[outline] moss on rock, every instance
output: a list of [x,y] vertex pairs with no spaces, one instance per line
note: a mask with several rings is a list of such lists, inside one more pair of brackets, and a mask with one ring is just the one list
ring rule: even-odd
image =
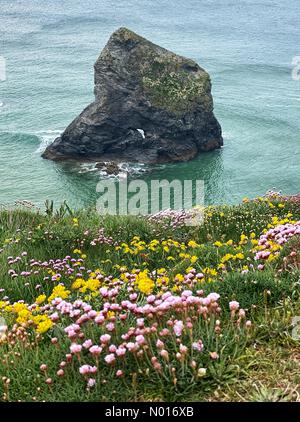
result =
[[185,110],[190,111],[194,104],[199,102],[199,97],[202,96],[201,101],[202,103],[210,84],[210,80],[208,74],[194,76],[186,75],[186,72],[182,71],[176,72],[164,68],[159,75],[155,75],[151,72],[147,75],[143,76],[143,85],[151,100],[155,106],[165,108],[172,112],[181,113]]
[[176,114],[191,110],[196,105],[203,104],[206,108],[211,102],[211,84],[209,75],[193,61],[177,55],[165,50],[163,55],[155,55],[151,51],[148,57],[147,65],[142,70],[142,82],[145,92],[154,106],[164,108]]

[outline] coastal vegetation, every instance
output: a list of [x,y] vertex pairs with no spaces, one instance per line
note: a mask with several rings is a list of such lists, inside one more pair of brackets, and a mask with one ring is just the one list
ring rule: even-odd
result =
[[150,97],[153,104],[158,107],[164,108],[175,114],[181,114],[193,108],[201,102],[207,110],[211,110],[211,84],[209,75],[203,70],[202,73],[197,65],[191,60],[180,57],[169,53],[170,57],[156,56],[151,53],[146,67],[142,69],[143,76],[142,80],[144,88]]
[[57,211],[48,200],[45,211],[29,209],[27,204],[0,212],[0,401],[290,401],[299,401],[299,343],[297,329],[293,324],[300,313],[300,202],[295,198],[286,198],[272,191],[264,196],[233,206],[210,206],[205,209],[204,223],[197,227],[187,227],[185,212],[166,211],[149,217],[127,217],[99,216],[93,209],[73,211],[64,203]]

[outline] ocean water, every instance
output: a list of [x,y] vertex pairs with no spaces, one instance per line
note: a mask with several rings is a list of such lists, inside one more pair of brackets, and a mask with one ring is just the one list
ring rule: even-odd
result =
[[94,204],[97,197],[96,184],[103,176],[90,166],[51,162],[41,158],[41,151],[93,100],[93,65],[112,32],[120,26],[126,26],[162,46],[195,60],[211,74],[216,115],[222,126],[224,137],[224,149],[203,154],[194,160],[186,163],[136,168],[138,177],[146,179],[205,179],[205,203],[236,203],[246,196],[255,197],[274,187],[288,194],[300,193],[300,81],[292,80],[292,58],[300,54],[300,2],[296,0],[285,2],[278,0],[153,0],[12,0],[0,0],[0,55],[7,60],[7,80],[0,84],[0,204],[13,204],[18,200],[29,200],[41,206],[48,197],[58,204],[66,199],[72,206],[82,207]]

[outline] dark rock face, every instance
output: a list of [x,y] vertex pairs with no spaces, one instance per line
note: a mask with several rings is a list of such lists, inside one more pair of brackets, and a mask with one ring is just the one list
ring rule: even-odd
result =
[[194,158],[200,151],[207,151],[219,148],[223,145],[221,128],[213,113],[213,104],[210,79],[209,75],[192,60],[179,56],[154,44],[125,28],[121,28],[112,34],[95,65],[95,101],[86,108],[67,128],[64,133],[47,148],[43,154],[44,158],[58,160],[73,159],[84,160],[123,161],[149,163],[184,161]]

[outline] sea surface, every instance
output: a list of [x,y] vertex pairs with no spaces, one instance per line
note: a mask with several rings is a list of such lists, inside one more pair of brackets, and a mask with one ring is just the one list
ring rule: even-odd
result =
[[46,199],[53,199],[57,205],[64,200],[76,208],[96,204],[96,183],[105,176],[90,165],[78,165],[48,161],[41,158],[41,152],[93,99],[93,65],[112,32],[121,26],[125,26],[166,48],[195,60],[210,73],[213,85],[215,113],[222,126],[224,137],[224,149],[200,155],[197,159],[186,163],[155,166],[134,166],[132,177],[151,179],[203,179],[205,183],[205,200],[207,204],[239,202],[244,196],[253,197],[263,194],[272,187],[287,194],[300,193],[300,81],[292,79],[292,59],[300,54],[300,0],[262,0],[126,0],[0,0],[0,55],[6,59],[6,81],[0,81],[0,204],[12,205],[19,200],[29,200],[41,207]]

